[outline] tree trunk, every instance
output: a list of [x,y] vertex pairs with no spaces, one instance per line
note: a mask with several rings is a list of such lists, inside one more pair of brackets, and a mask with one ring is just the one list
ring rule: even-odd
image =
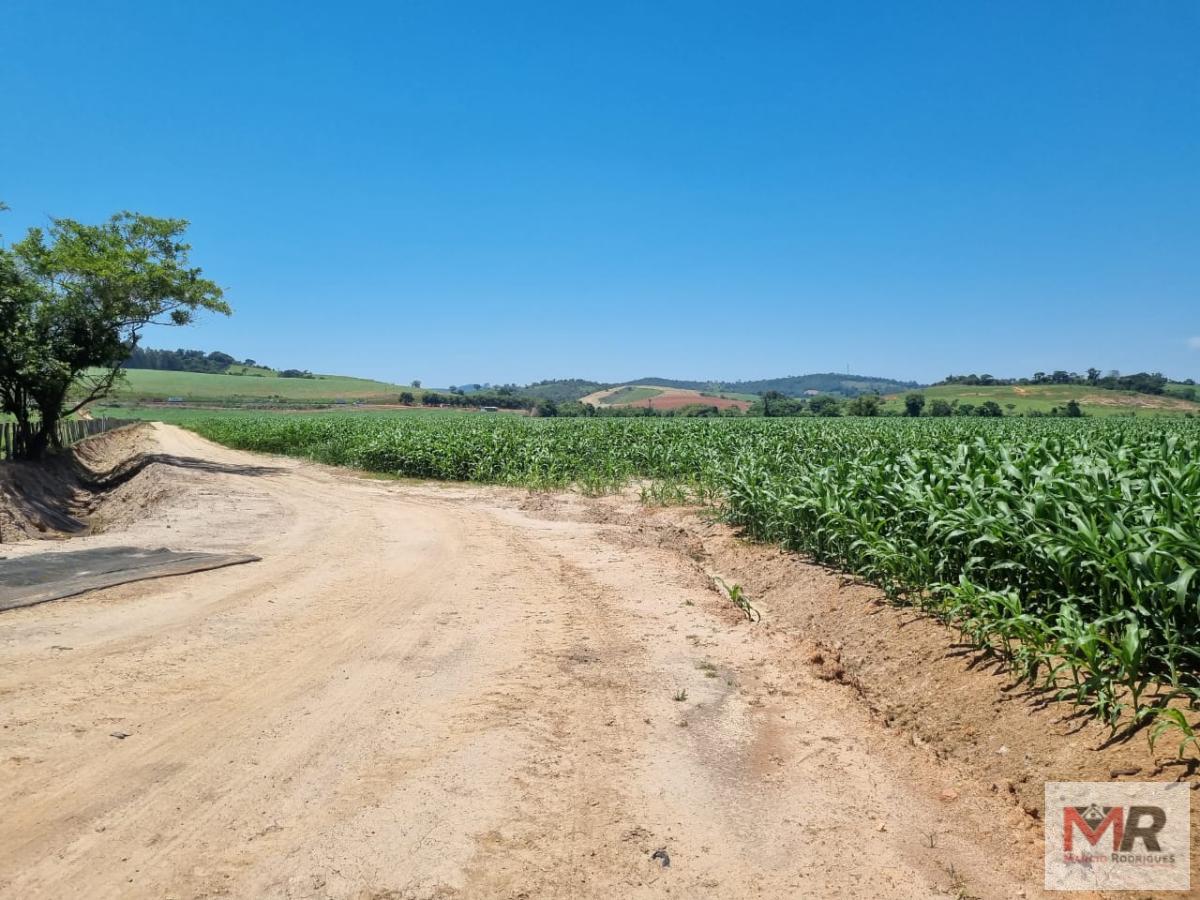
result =
[[58,418],[48,421],[44,417],[33,431],[28,442],[26,459],[33,461],[39,461],[44,459],[51,447],[59,447],[61,443],[59,439],[57,426]]
[[51,448],[58,448],[61,444],[57,430],[58,416],[48,420],[44,418],[35,423],[25,411],[13,414],[17,418],[13,459],[28,461],[40,461],[44,459]]

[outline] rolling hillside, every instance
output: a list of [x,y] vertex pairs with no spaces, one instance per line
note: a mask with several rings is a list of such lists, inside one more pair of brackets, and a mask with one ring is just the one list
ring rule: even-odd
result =
[[800,397],[807,391],[850,397],[865,393],[889,393],[918,387],[920,383],[873,376],[867,376],[836,373],[814,373],[803,375],[793,375],[776,378],[726,382],[709,382],[666,379],[655,377],[642,378],[628,384],[651,384],[690,390],[749,395],[755,397],[767,391],[776,391],[787,396]]
[[715,406],[721,409],[737,408],[743,410],[749,407],[750,399],[723,394],[676,388],[665,385],[637,384],[604,389],[581,398],[581,402],[606,407],[638,407],[662,410],[672,410],[698,405]]
[[[1076,400],[1086,414],[1093,416],[1130,415],[1171,415],[1200,414],[1200,404],[1171,394],[1155,395],[1127,391],[1105,390],[1086,385],[1034,385],[974,386],[951,384],[918,389],[929,403],[938,399],[953,403],[978,405],[990,400],[999,404],[1007,415],[1017,415],[1032,411],[1049,412],[1052,408],[1064,406],[1069,400]],[[906,391],[888,395],[888,401],[903,401]]]
[[576,401],[596,392],[606,390],[617,386],[610,383],[605,383],[582,379],[559,379],[535,382],[520,389],[521,393],[527,396],[550,400],[557,403]]
[[310,378],[287,378],[276,375],[245,374],[216,374],[140,369],[129,369],[111,400],[115,404],[142,402],[164,402],[171,398],[181,398],[184,402],[223,405],[240,405],[273,401],[287,403],[335,403],[339,401],[353,402],[396,403],[400,391],[411,391],[419,398],[422,392],[406,386],[343,376],[321,375]]
[[799,397],[810,391],[847,397],[852,397],[864,393],[894,393],[919,387],[919,383],[874,376],[865,376],[834,373],[816,373],[769,379],[730,382],[686,380],[657,377],[646,377],[618,383],[606,383],[577,379],[566,379],[537,382],[521,389],[524,394],[552,399],[558,402],[584,399],[594,394],[618,387],[654,386],[658,388],[717,394],[751,401],[765,391],[777,391],[788,396]]

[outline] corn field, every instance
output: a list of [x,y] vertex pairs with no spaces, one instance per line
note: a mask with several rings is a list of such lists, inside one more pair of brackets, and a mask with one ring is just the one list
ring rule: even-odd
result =
[[[192,427],[209,437],[232,446],[406,476],[605,491],[635,480],[651,480],[664,495],[712,504],[752,539],[770,542],[856,574],[883,588],[895,602],[917,605],[958,628],[967,640],[1004,658],[1033,686],[1051,690],[1113,724],[1150,722],[1172,700],[1200,704],[1200,426],[1181,420],[696,420],[292,417],[205,420]],[[1173,727],[1188,733],[1191,726],[1174,710]]]

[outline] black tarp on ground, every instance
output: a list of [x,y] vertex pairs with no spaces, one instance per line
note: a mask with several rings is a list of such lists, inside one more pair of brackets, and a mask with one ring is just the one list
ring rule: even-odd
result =
[[10,559],[0,557],[0,611],[32,605],[126,583],[154,578],[185,574],[256,561],[260,558],[250,555],[180,552],[163,549],[150,550],[131,547],[104,547],[85,550],[41,553]]

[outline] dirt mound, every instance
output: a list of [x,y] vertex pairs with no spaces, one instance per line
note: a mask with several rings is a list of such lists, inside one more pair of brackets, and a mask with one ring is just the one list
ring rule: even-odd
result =
[[153,432],[149,425],[135,425],[98,435],[43,463],[12,462],[0,464],[0,544],[32,538],[59,539],[97,531],[116,522],[128,521],[134,513],[160,501],[164,495],[162,480],[149,473],[138,479],[155,460]]

